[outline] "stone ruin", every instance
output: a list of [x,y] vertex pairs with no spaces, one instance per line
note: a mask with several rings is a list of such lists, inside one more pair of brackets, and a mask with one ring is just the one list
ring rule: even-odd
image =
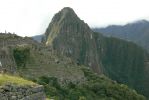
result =
[[11,48],[15,48],[16,46],[25,45],[30,45],[35,48],[36,46],[36,48],[40,48],[40,46],[43,46],[36,41],[29,37],[22,37],[15,35],[17,34],[5,33],[0,33],[0,72],[12,72],[12,73],[16,71],[16,66],[15,61],[13,57],[13,52],[9,49]]
[[14,73],[16,69],[15,66],[15,62],[13,58],[12,54],[9,53],[7,48],[0,48],[0,69],[1,73],[9,72]]
[[9,72],[14,73],[16,70],[15,59],[14,61],[12,50],[11,52],[10,47],[12,48],[18,45],[24,44],[28,41],[29,44],[31,41],[29,38],[23,38],[18,36],[14,34],[10,34],[10,33],[8,34],[4,33],[0,33],[0,72],[2,73]]
[[40,85],[36,86],[19,86],[11,84],[7,84],[5,85],[0,87],[0,100],[46,100],[46,96],[45,95],[43,86]]

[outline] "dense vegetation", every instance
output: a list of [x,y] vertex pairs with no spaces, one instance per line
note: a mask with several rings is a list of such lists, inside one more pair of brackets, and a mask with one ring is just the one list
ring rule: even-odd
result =
[[28,60],[29,60],[30,52],[30,48],[28,47],[19,46],[21,47],[16,47],[13,51],[13,55],[16,63],[18,67],[22,67],[20,68],[24,67],[23,68],[25,67]]
[[129,89],[126,85],[116,83],[115,81],[111,81],[111,80],[104,76],[103,75],[99,76],[90,71],[91,70],[84,67],[82,69],[86,77],[86,81],[82,83],[78,84],[73,84],[75,83],[70,82],[66,84],[60,84],[58,80],[54,77],[48,77],[44,76],[37,79],[36,82],[40,84],[44,85],[46,93],[49,98],[53,98],[56,100],[94,100],[92,99],[97,100],[144,100],[146,99],[142,96],[137,94],[135,90],[133,90]]
[[110,36],[120,38],[125,40],[132,41],[136,43],[149,51],[149,33],[148,35],[149,31],[149,21],[145,20],[141,20],[131,23],[129,23],[125,25],[111,25],[107,27],[103,28],[98,28],[92,29],[97,32],[101,32],[102,34],[106,36]]
[[144,78],[149,74],[145,73],[145,57],[147,54],[143,49],[135,44],[130,42],[126,42],[122,40],[114,38],[110,37],[112,38],[105,38],[105,42],[104,53],[102,60],[102,63],[104,67],[105,74],[114,80],[117,80],[118,82],[126,84],[131,87],[137,89],[137,91],[141,92],[142,93],[146,93],[145,85],[143,83],[147,82],[148,80]]

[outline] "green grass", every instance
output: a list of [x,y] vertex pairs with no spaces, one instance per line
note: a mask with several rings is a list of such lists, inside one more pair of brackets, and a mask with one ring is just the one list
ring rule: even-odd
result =
[[0,74],[0,86],[4,85],[9,83],[19,85],[36,85],[36,84],[30,81],[29,81],[17,76],[12,76],[4,74]]

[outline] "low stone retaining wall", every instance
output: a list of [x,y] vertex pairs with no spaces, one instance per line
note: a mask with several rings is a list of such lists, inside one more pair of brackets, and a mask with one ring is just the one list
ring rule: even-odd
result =
[[46,99],[43,86],[25,86],[9,85],[3,85],[5,86],[1,86],[0,89],[0,100],[46,100]]

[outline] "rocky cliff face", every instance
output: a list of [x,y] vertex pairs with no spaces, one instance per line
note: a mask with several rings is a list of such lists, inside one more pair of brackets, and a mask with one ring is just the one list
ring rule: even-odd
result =
[[52,21],[46,31],[45,36],[45,41],[46,45],[50,45],[59,53],[67,56],[73,58],[73,60],[79,64],[84,64],[91,67],[95,72],[100,73],[101,73],[100,65],[101,67],[101,65],[99,56],[97,56],[96,42],[95,41],[94,34],[87,24],[80,20],[73,10],[70,8],[66,7],[59,12],[53,17]]

